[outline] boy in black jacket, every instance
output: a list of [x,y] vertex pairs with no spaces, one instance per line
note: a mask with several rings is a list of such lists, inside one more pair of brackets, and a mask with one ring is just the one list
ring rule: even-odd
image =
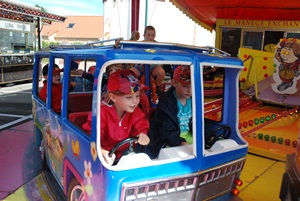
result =
[[172,83],[172,87],[165,93],[161,96],[155,112],[150,122],[150,131],[149,133],[150,143],[148,147],[152,154],[152,158],[156,158],[161,148],[167,146],[171,147],[176,146],[191,144],[193,140],[191,125],[192,119],[192,102],[191,97],[192,93],[191,89],[190,72],[190,66],[178,66],[175,70],[173,76]]

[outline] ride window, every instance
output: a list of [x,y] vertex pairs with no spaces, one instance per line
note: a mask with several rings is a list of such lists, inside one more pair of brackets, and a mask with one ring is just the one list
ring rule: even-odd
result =
[[273,44],[276,45],[280,40],[280,39],[284,37],[284,32],[282,31],[265,31],[264,40],[264,45],[263,45],[264,47],[269,44]]
[[240,28],[222,28],[222,33],[221,50],[222,50],[230,54],[232,55],[230,56],[236,57],[238,53],[238,50],[240,46],[241,30]]
[[76,60],[71,60],[70,67],[69,80],[70,84],[68,96],[68,117],[71,123],[75,125],[78,128],[88,133],[88,131],[83,129],[83,124],[87,122],[88,115],[92,110],[92,101],[93,91],[94,79],[94,75],[96,64],[95,60],[90,60],[74,59]]
[[93,90],[93,86],[94,76],[95,66],[96,62],[92,60],[86,60],[78,59],[76,60],[71,60],[70,67],[70,72],[69,79],[71,83],[76,83],[76,87],[75,85],[70,91],[71,92],[89,92]]
[[[194,90],[193,87],[193,76],[187,73],[194,72],[191,66],[189,70],[183,67],[180,76],[181,81],[173,81],[173,73],[176,68],[180,68],[181,64],[165,63],[163,64],[159,63],[129,63],[109,63],[108,65],[104,64],[106,66],[105,73],[102,78],[101,89],[102,92],[101,97],[102,102],[106,102],[106,104],[113,104],[108,98],[107,84],[111,78],[112,73],[111,68],[114,68],[119,70],[124,69],[129,69],[133,72],[137,72],[132,68],[138,68],[141,73],[140,76],[135,76],[139,79],[140,83],[148,86],[150,89],[140,93],[140,104],[137,106],[144,112],[147,119],[155,124],[160,125],[164,120],[162,114],[162,109],[164,106],[160,106],[159,97],[170,89],[171,91],[172,83],[180,89],[179,95],[187,95],[188,91],[192,95]],[[194,133],[191,125],[193,114],[193,100],[192,96],[188,96],[192,98],[186,101],[186,105],[180,107],[181,115],[176,116],[184,138],[186,139],[188,143],[192,144],[195,137],[190,133]],[[163,154],[157,154],[158,159],[161,160],[172,158],[183,158],[187,156],[194,156],[193,147],[189,145],[189,148],[182,150],[183,146],[178,146],[170,147],[166,145],[159,151]],[[157,84],[157,78],[154,72],[157,67],[160,72],[164,71],[164,75],[159,86]],[[171,108],[178,107],[179,102],[174,103]],[[156,136],[149,136],[150,140],[154,140]],[[124,95],[118,91],[114,95]],[[183,84],[181,83],[191,83],[191,86]],[[162,129],[170,129],[167,125]],[[167,101],[161,103],[166,106]],[[155,109],[159,106],[160,110]],[[101,124],[105,122],[102,120]],[[179,149],[176,151],[173,149]],[[170,109],[165,110],[169,111]]]
[[204,102],[205,100],[204,109],[204,117],[207,119],[213,120],[219,122],[222,120],[223,103],[224,91],[224,68],[216,66],[209,66],[205,65],[207,66],[203,66],[203,78]]
[[249,48],[257,50],[262,50],[263,40],[263,32],[244,31],[243,36],[243,47]]
[[[49,66],[49,58],[41,58],[39,62],[39,73],[38,73],[40,77],[39,90],[39,97],[42,101],[46,102],[48,98],[49,94],[51,94],[51,109],[52,109],[59,114],[60,114],[61,102],[62,90],[60,86],[60,81],[63,74],[60,70],[56,69],[54,71],[54,67]],[[53,63],[60,69],[64,68],[63,67],[64,60],[56,58]],[[53,84],[52,87],[52,93],[48,93],[47,90],[47,84]],[[49,69],[53,70],[52,78],[51,80],[50,75],[47,74],[50,72]]]
[[64,66],[64,59],[60,58],[55,58],[54,63],[54,65],[52,69],[53,71],[52,76],[52,80],[48,75],[48,84],[52,83],[51,102],[51,109],[56,113],[57,113],[59,116],[61,112],[62,94],[62,82],[64,74],[63,70]]
[[293,38],[300,39],[300,33],[293,33],[289,32],[287,33],[286,34],[286,38]]
[[[47,79],[45,78],[48,78],[43,75],[43,69],[45,65],[49,63],[49,59],[48,57],[46,58],[39,58],[39,63],[38,65],[39,67],[37,75],[38,77],[35,79],[39,80],[37,87],[36,85],[38,94],[38,96],[43,86]],[[43,101],[45,102],[44,99]]]

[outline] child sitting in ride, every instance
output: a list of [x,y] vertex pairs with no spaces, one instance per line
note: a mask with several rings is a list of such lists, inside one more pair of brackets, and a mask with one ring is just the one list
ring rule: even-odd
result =
[[[51,107],[56,113],[60,115],[61,111],[62,89],[61,76],[61,74],[59,73],[63,72],[63,70],[59,68],[60,67],[56,64],[55,63],[53,69],[52,86]],[[39,94],[40,99],[46,102],[47,94],[47,90],[48,72],[49,66],[47,63],[43,68],[42,72],[45,80],[43,82],[43,86]],[[71,82],[69,86],[69,90],[72,90],[76,85],[76,83],[75,82]]]
[[[150,64],[151,79],[151,83],[155,84],[156,86],[155,90],[152,92],[155,93],[162,94],[162,89],[160,88],[164,80],[165,76],[165,71],[161,65],[155,64],[157,65],[152,64],[151,66]],[[156,42],[155,38],[156,36],[156,31],[154,27],[150,25],[149,25],[145,27],[144,32],[144,42]],[[136,65],[131,70],[135,73],[138,78],[141,78],[144,74],[144,70],[145,66],[143,65]]]
[[190,70],[190,66],[178,66],[175,70],[173,74],[172,85],[164,94],[160,96],[159,101],[153,116],[150,122],[150,128],[149,137],[151,142],[148,147],[151,152],[150,157],[155,158],[158,156],[160,149],[166,146],[170,146],[170,147],[182,145],[192,144],[193,140],[192,131],[192,102],[191,97],[192,93],[191,89]]
[[[103,100],[107,102],[109,101],[109,99],[107,95],[107,85],[110,75],[115,72],[119,70],[125,69],[129,68],[126,65],[118,63],[110,65],[107,67],[106,76],[102,82],[102,97],[104,97]],[[141,90],[140,97],[140,101],[139,106],[142,111],[143,111],[147,118],[149,118],[149,111],[150,105],[149,100],[144,90]]]
[[[148,89],[148,87],[139,83],[138,80],[130,70],[119,70],[110,75],[107,86],[108,90],[108,96],[110,101],[107,103],[102,102],[101,107],[101,119],[100,117],[101,125],[101,150],[104,160],[110,165],[114,164],[115,159],[119,159],[122,155],[123,151],[129,147],[127,146],[123,146],[119,149],[110,158],[109,151],[118,143],[129,137],[138,137],[137,143],[144,146],[149,144],[149,139],[147,135],[149,128],[149,123],[144,114],[138,106],[140,99],[140,90]],[[92,118],[90,113],[87,121],[82,128],[89,132],[91,129],[91,122]]]
[[[161,90],[160,86],[161,86],[164,80],[165,76],[165,72],[161,65],[155,64],[157,65],[152,64],[150,65],[151,79],[151,83],[155,84],[157,93],[160,95],[161,94]],[[130,69],[130,70],[134,72],[137,77],[141,79],[144,74],[145,69],[144,65],[137,65]]]
[[82,76],[79,74],[83,74],[78,72],[78,71],[82,71],[83,70],[78,70],[78,63],[72,60],[70,66],[70,82],[75,82],[76,84],[76,86],[71,90],[74,92],[83,92],[84,86],[84,84]]
[[85,90],[88,91],[93,91],[94,74],[96,66],[94,65],[93,65],[89,67],[88,72],[83,75],[85,76],[81,76],[84,78],[84,81],[86,84]]

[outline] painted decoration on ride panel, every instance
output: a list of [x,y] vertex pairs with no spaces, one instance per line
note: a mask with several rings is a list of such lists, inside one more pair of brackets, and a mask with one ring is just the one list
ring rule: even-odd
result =
[[272,86],[273,92],[281,94],[293,94],[297,93],[298,89],[297,87],[297,83],[300,78],[300,39],[282,39],[277,45],[277,49],[274,56],[274,63],[276,67],[276,72],[272,75],[275,82]]

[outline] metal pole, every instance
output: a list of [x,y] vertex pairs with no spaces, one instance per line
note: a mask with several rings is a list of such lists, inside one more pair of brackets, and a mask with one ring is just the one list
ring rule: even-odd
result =
[[148,22],[148,0],[146,0],[145,13],[145,28],[147,26]]
[[40,51],[42,46],[42,42],[41,27],[41,20],[39,16],[37,19],[37,31],[38,37],[37,35],[38,39],[38,51]]
[[130,35],[133,31],[135,31],[139,30],[139,12],[140,0],[132,0],[131,11],[131,31]]

